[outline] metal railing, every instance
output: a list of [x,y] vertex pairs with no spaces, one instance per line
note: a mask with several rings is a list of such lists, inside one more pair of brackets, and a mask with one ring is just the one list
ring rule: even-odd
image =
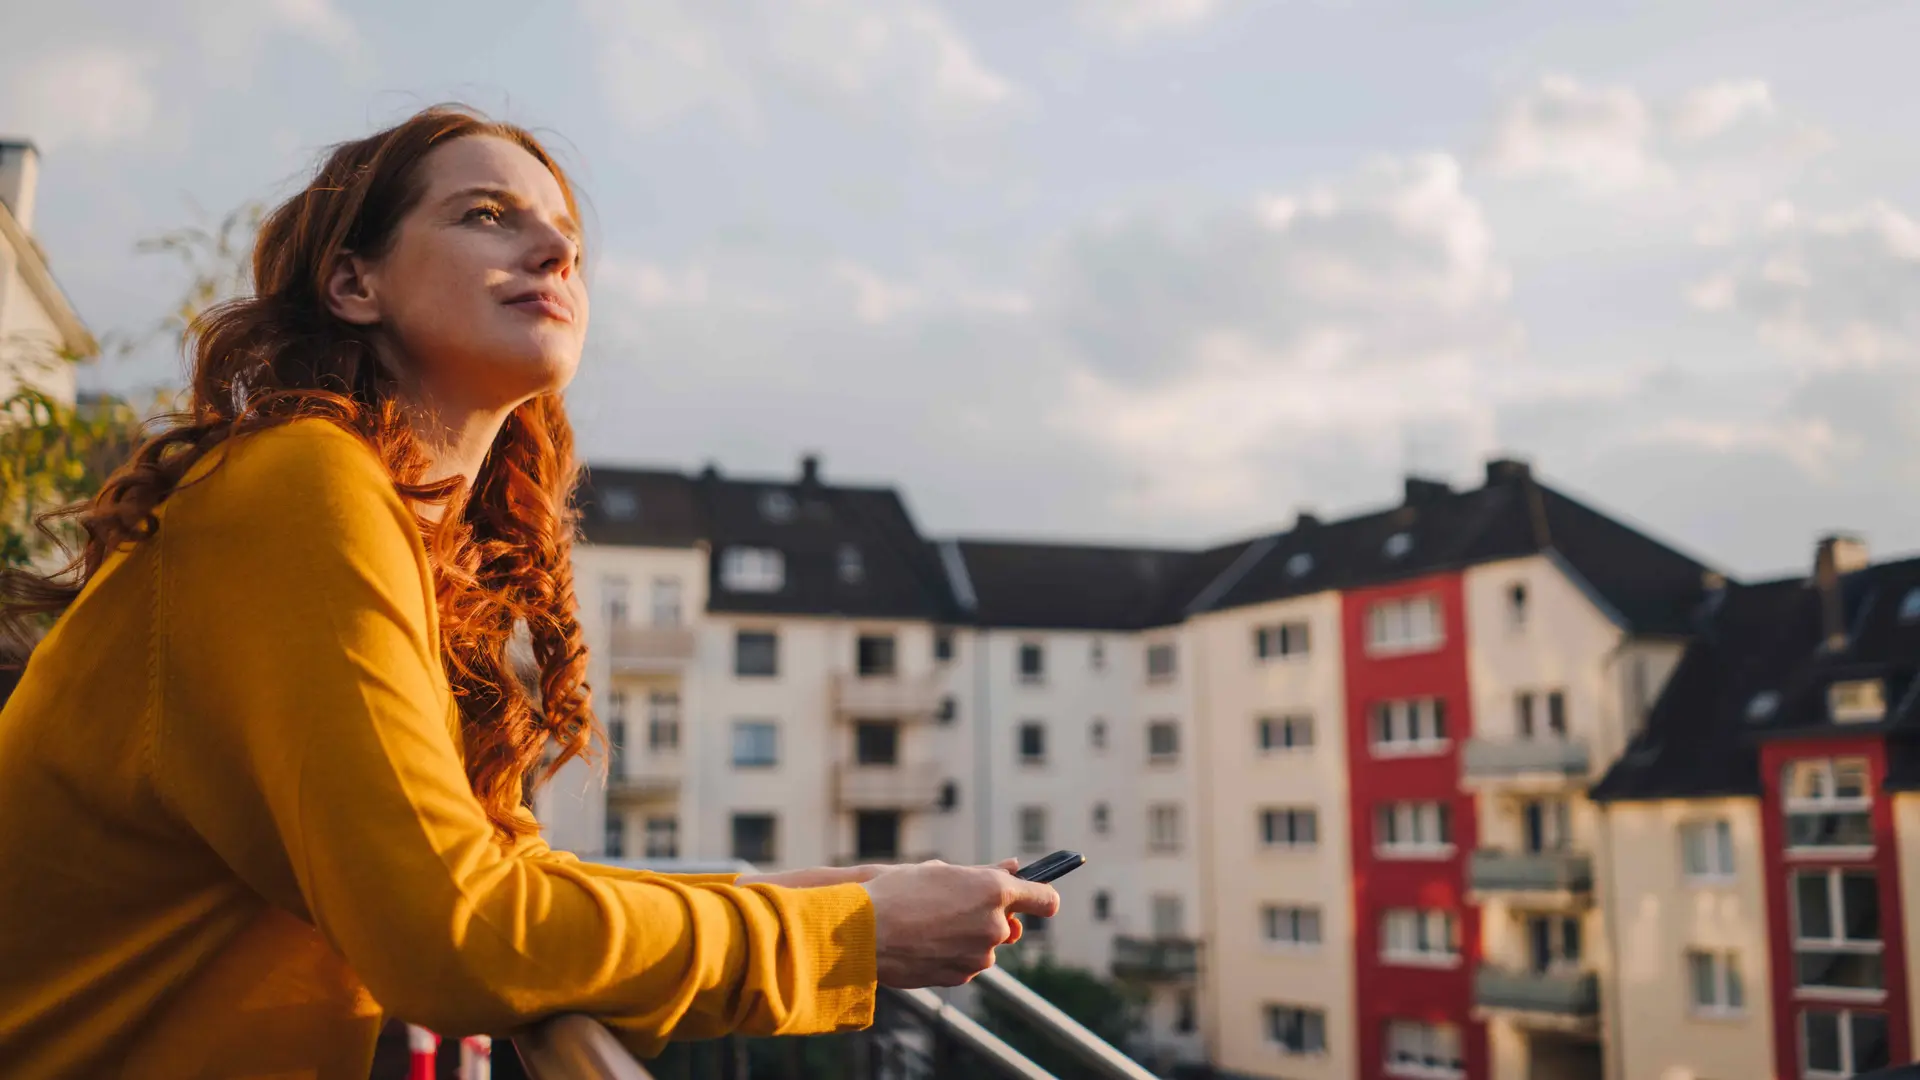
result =
[[1117,934],[1112,941],[1111,972],[1117,978],[1135,980],[1178,980],[1194,978],[1198,971],[1198,942],[1183,938],[1146,938]]
[[[877,1076],[992,1077],[1010,1080],[1055,1080],[1052,1075],[933,989],[880,989],[873,1038],[859,1054],[862,1067],[848,1075]],[[599,1021],[585,1015],[569,1014],[548,1019],[514,1038],[514,1047],[532,1080],[652,1080],[652,1076]],[[1027,1026],[1106,1080],[1155,1080],[1154,1074],[1054,1006],[1005,970],[993,967],[977,976],[972,985],[990,995]],[[752,872],[749,864],[659,860],[622,860],[621,865],[664,872]]]
[[1525,738],[1469,738],[1463,749],[1461,759],[1463,777],[1470,781],[1500,781],[1530,778],[1568,780],[1586,776],[1590,766],[1589,745],[1583,738]]
[[1492,966],[1483,966],[1475,971],[1474,986],[1475,1004],[1485,1009],[1586,1018],[1598,1014],[1598,978],[1593,972],[1543,972],[1510,970]]
[[1575,852],[1518,852],[1495,849],[1476,849],[1471,856],[1469,866],[1469,886],[1474,892],[1496,893],[1549,893],[1586,894],[1592,890],[1592,860],[1587,854]]

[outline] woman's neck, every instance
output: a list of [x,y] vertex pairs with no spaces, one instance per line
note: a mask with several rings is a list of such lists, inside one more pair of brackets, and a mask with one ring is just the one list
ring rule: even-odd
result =
[[[430,461],[421,481],[429,483],[458,478],[470,490],[511,409],[483,410],[442,407],[419,408],[412,413],[410,423],[414,433]],[[421,514],[432,521],[438,521],[444,512],[445,503],[420,506]]]

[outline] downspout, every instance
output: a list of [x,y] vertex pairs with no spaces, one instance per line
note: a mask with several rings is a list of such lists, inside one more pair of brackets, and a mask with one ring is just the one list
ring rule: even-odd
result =
[[991,779],[992,735],[991,731],[989,638],[986,630],[976,621],[972,628],[970,662],[974,669],[976,688],[975,716],[978,787],[975,797],[979,827],[978,831],[976,863],[982,865],[991,864],[997,857],[993,851]]
[[1610,831],[1612,823],[1608,804],[1594,803],[1599,819],[1597,854],[1600,870],[1596,884],[1602,891],[1600,901],[1611,966],[1602,988],[1603,1013],[1601,1020],[1603,1043],[1603,1074],[1607,1080],[1623,1080],[1623,1029],[1620,995],[1621,943],[1618,937],[1618,913],[1612,888],[1614,872],[1611,856]]
[[1222,989],[1211,971],[1211,945],[1215,939],[1212,931],[1216,922],[1214,907],[1220,890],[1213,888],[1214,845],[1212,785],[1200,782],[1210,761],[1210,715],[1207,708],[1208,672],[1203,668],[1212,651],[1201,647],[1200,639],[1205,629],[1204,622],[1189,622],[1194,659],[1193,726],[1195,749],[1192,778],[1196,809],[1198,880],[1201,895],[1197,978],[1201,981],[1202,999],[1206,1007],[1201,1009],[1202,1039],[1206,1061],[1219,1061],[1218,1031]]

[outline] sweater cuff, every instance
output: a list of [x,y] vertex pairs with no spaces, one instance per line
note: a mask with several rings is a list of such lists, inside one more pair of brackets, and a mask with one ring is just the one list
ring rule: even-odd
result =
[[848,884],[800,889],[766,887],[790,913],[790,924],[798,930],[797,952],[806,981],[815,989],[811,1009],[801,1009],[795,1033],[825,1033],[866,1028],[872,1023],[877,989],[877,970],[875,920],[870,896],[861,884]]

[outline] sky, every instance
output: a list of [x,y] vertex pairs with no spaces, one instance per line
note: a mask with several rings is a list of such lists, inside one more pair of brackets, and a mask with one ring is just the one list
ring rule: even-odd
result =
[[[593,326],[569,403],[587,460],[788,477],[813,452],[831,481],[898,485],[927,533],[1191,545],[1285,527],[1302,508],[1328,516],[1392,504],[1409,471],[1472,486],[1489,456],[1521,456],[1551,482],[1741,577],[1804,572],[1821,533],[1860,533],[1878,556],[1920,551],[1920,128],[1910,103],[1920,99],[1920,5],[1860,0],[1394,4],[1367,0],[469,0],[460,4],[324,0],[71,0],[8,12],[0,38],[0,134],[31,137],[44,153],[35,231],[79,311],[97,333],[150,328],[180,297],[184,271],[136,242],[295,191],[322,152],[437,101],[462,100],[547,137],[588,199]],[[88,386],[126,390],[178,380],[178,357],[152,347],[88,370]]]

